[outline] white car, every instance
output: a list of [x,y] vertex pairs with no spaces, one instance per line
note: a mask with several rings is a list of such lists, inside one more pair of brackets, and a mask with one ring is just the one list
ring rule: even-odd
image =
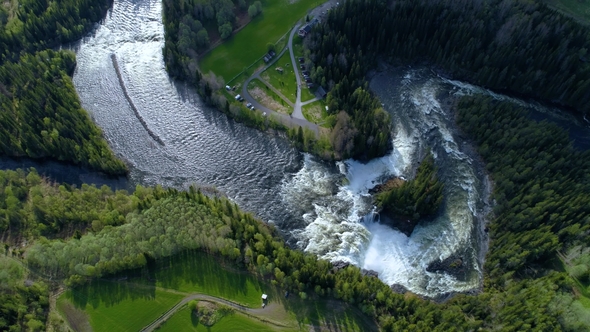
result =
[[240,100],[241,96],[240,94],[237,94],[235,97],[236,100]]
[[246,106],[247,108],[251,108],[252,106],[252,104],[251,103],[247,103]]

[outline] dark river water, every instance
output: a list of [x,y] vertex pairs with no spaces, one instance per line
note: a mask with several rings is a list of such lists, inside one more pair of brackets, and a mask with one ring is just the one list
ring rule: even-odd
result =
[[[328,163],[298,152],[282,137],[260,132],[235,122],[219,112],[206,106],[192,90],[171,80],[165,70],[162,57],[163,31],[160,0],[115,0],[113,8],[91,36],[83,39],[75,48],[78,61],[74,83],[83,105],[102,129],[111,147],[130,167],[129,179],[107,179],[87,170],[72,168],[58,164],[45,165],[45,172],[75,183],[93,182],[132,190],[136,184],[169,186],[183,189],[192,184],[216,187],[246,210],[266,221],[277,225],[290,245],[330,260],[344,260],[361,267],[377,271],[383,282],[401,284],[417,294],[432,296],[475,289],[481,285],[483,257],[488,246],[483,230],[489,186],[482,166],[456,131],[452,116],[443,104],[447,96],[474,93],[477,87],[436,77],[427,70],[402,69],[384,71],[372,77],[371,86],[392,116],[394,129],[393,150],[387,156],[364,163],[351,160],[335,163]],[[411,177],[426,148],[432,149],[445,187],[445,199],[440,216],[426,226],[418,226],[410,237],[378,222],[368,190],[391,176]],[[469,276],[460,280],[443,272],[429,272],[425,270],[430,263],[454,255],[462,256]],[[136,115],[124,93],[111,59],[112,53],[116,56],[127,95],[150,131],[151,136]],[[0,166],[13,169],[26,162],[5,160]],[[163,144],[154,140],[154,134]]]

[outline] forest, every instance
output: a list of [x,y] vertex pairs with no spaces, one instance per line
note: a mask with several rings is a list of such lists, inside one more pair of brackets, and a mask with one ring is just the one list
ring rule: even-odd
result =
[[439,181],[436,173],[437,171],[432,154],[429,150],[416,171],[416,176],[412,179],[404,182],[400,185],[378,193],[376,197],[377,206],[384,210],[381,213],[394,219],[403,219],[405,223],[409,223],[412,230],[419,220],[433,215],[437,213],[444,197],[443,192],[444,184]]
[[409,64],[414,63],[429,64],[444,76],[467,81],[480,86],[558,104],[572,108],[582,113],[590,112],[590,57],[587,53],[590,46],[590,29],[537,1],[517,0],[450,1],[438,0],[373,0],[369,1],[351,0],[329,11],[324,24],[316,25],[306,45],[311,50],[311,60],[314,64],[312,79],[334,91],[347,80],[350,87],[345,90],[349,95],[357,86],[361,86],[368,69],[372,69],[380,61]]
[[[462,97],[454,106],[459,126],[477,147],[494,182],[493,198],[496,202],[489,225],[490,247],[486,258],[484,283],[480,294],[458,294],[440,305],[409,293],[399,294],[373,276],[364,276],[354,265],[337,270],[328,262],[287,247],[275,229],[241,210],[227,198],[206,195],[193,187],[183,192],[173,189],[137,187],[133,194],[90,186],[77,187],[52,183],[32,170],[0,171],[0,237],[6,245],[0,263],[0,330],[45,330],[47,320],[49,289],[44,279],[61,280],[72,286],[132,268],[143,268],[149,260],[171,256],[192,249],[223,257],[297,294],[335,298],[351,303],[376,320],[384,331],[547,330],[590,331],[588,309],[580,306],[580,299],[589,297],[590,257],[589,153],[575,149],[566,131],[551,123],[531,120],[527,109],[512,103],[478,95]],[[338,110],[342,128],[362,128],[382,134],[373,119],[354,120],[359,111],[380,109],[367,90],[364,75],[379,55],[392,61],[427,62],[445,74],[489,87],[564,105],[584,113],[588,111],[589,72],[587,60],[588,30],[540,4],[529,1],[394,1],[389,8],[384,1],[350,0],[328,14],[328,20],[316,28],[308,46],[315,58],[314,79],[332,88],[327,100]],[[63,20],[63,28],[74,36],[99,18],[106,5],[72,2],[25,2],[17,17],[11,17],[4,8],[0,13],[0,45],[2,52],[0,96],[3,109],[13,113],[2,118],[1,144],[14,153],[71,158],[82,164],[120,171],[121,163],[102,164],[108,154],[84,139],[100,136],[80,107],[68,75],[76,63],[70,52],[42,51],[49,43],[68,40],[51,27],[51,17],[78,8],[74,21]],[[350,155],[372,136],[338,140]],[[24,130],[13,123],[15,118],[33,121]],[[47,33],[43,43],[30,39],[37,30]],[[24,248],[13,246],[23,240],[30,244]],[[68,145],[72,151],[63,151],[56,143]]]
[[[503,238],[528,238],[530,242],[538,236],[536,229],[508,227],[502,223],[507,213],[523,213],[531,203],[521,202],[514,208],[499,204],[491,225],[492,243],[486,268],[487,276],[483,292],[478,295],[457,295],[447,302],[439,304],[414,296],[397,294],[375,277],[363,276],[359,268],[351,266],[338,270],[333,269],[330,263],[287,247],[275,229],[239,209],[235,204],[222,197],[209,197],[192,187],[186,193],[171,189],[137,187],[134,194],[89,186],[79,188],[49,183],[33,171],[1,171],[2,192],[11,194],[2,208],[2,215],[13,216],[11,233],[18,229],[35,243],[26,250],[13,250],[9,253],[19,260],[23,258],[28,267],[37,274],[75,286],[96,277],[107,276],[127,269],[144,267],[149,260],[167,257],[188,250],[198,250],[223,257],[259,276],[270,279],[279,286],[296,293],[305,293],[310,296],[333,297],[356,305],[365,313],[377,320],[385,331],[408,330],[465,330],[481,328],[487,330],[503,326],[507,330],[545,330],[549,329],[582,330],[590,328],[577,306],[573,292],[577,280],[587,278],[589,252],[569,253],[577,268],[560,272],[541,264],[541,256],[524,256],[513,247],[506,247]],[[481,124],[472,119],[494,124],[486,116],[493,117],[499,135],[505,135],[504,130],[512,130],[511,120],[518,113],[520,139],[527,142],[540,142],[548,133],[561,143],[560,148],[547,153],[546,160],[558,160],[563,150],[582,165],[588,164],[588,154],[577,152],[572,146],[565,132],[554,125],[526,119],[526,111],[517,106],[480,97],[465,97],[458,104],[460,122],[466,133],[475,134]],[[478,143],[479,148],[494,151],[486,157],[492,176],[496,176],[493,167],[498,167],[497,172],[511,176],[504,181],[520,181],[521,188],[533,188],[540,180],[537,171],[524,178],[504,170],[520,162],[498,164],[491,156],[502,153],[518,155],[524,165],[540,161],[504,144]],[[566,251],[572,246],[587,243],[587,224],[577,226],[580,232],[566,236],[547,234],[556,237],[553,248],[546,248],[545,258],[551,256],[556,248]],[[575,177],[578,173],[568,163],[557,163],[547,175],[563,172],[566,177]],[[522,264],[503,264],[496,261],[508,255],[524,259]],[[493,195],[499,197],[509,194],[507,187],[498,185]],[[567,207],[582,216],[587,205],[574,206]],[[556,226],[548,220],[545,224],[556,227],[575,223],[571,219]],[[531,250],[540,244],[534,241],[524,250]],[[2,235],[5,239],[9,230],[5,227]],[[60,223],[47,222],[60,217]],[[537,192],[521,195],[523,199]],[[25,303],[36,302],[22,298]]]
[[113,174],[123,174],[127,171],[124,163],[116,158],[103,138],[101,130],[95,125],[81,105],[70,76],[75,66],[75,53],[68,51],[55,52],[47,50],[32,54],[23,54],[18,62],[6,62],[0,66],[0,106],[3,110],[0,114],[0,153],[11,156],[37,158],[52,158],[86,166]]
[[4,15],[0,15],[0,100],[0,153],[12,157],[49,158],[81,165],[112,174],[125,174],[127,169],[124,163],[115,156],[102,136],[102,132],[93,122],[86,111],[82,108],[71,78],[76,65],[75,54],[69,51],[55,51],[48,49],[80,38],[93,24],[101,19],[111,4],[111,1],[95,2],[74,0],[53,2],[32,0],[33,1],[18,1],[19,7],[6,9],[6,3],[0,6]]
[[[163,19],[165,30],[165,43],[163,51],[167,70],[171,76],[194,83],[199,75],[197,67],[197,57],[209,48],[213,34],[218,35],[223,40],[227,39],[238,25],[236,13],[247,12],[251,19],[263,11],[261,1],[253,1],[249,7],[245,0],[224,0],[220,1],[208,0],[185,1],[165,0],[163,4]],[[217,29],[211,29],[213,25]]]

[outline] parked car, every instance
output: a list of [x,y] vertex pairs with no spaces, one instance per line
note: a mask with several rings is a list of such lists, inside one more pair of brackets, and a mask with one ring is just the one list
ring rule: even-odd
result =
[[246,106],[247,108],[251,108],[252,106],[252,104],[251,103],[247,103]]
[[240,94],[237,94],[235,97],[236,100],[240,100],[241,96]]

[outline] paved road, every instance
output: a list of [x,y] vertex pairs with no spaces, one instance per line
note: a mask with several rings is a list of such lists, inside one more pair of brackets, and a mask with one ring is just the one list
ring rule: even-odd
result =
[[[282,113],[279,113],[266,107],[255,100],[249,93],[247,88],[249,83],[254,79],[258,79],[269,87],[287,102],[290,106],[294,107],[296,106],[285,97],[282,93],[260,78],[260,74],[274,64],[290,47],[288,46],[273,58],[270,62],[247,79],[243,84],[241,94],[247,102],[252,103],[255,108],[263,112],[266,112],[268,116],[273,116],[283,124],[291,128],[301,126],[309,129],[319,135],[319,127],[315,124],[308,121],[301,115],[301,117],[290,116]],[[293,33],[298,31],[300,24],[297,24],[291,33],[288,45],[291,45]],[[298,96],[300,96],[300,91],[298,87]],[[301,107],[299,107],[299,111],[301,112]]]
[[302,113],[301,104],[301,78],[299,73],[297,60],[295,58],[293,48],[293,38],[295,34],[298,30],[299,24],[291,32],[289,38],[288,45],[290,53],[292,64],[296,78],[297,84],[297,90],[296,101],[294,106],[293,117],[299,119],[305,119]]

